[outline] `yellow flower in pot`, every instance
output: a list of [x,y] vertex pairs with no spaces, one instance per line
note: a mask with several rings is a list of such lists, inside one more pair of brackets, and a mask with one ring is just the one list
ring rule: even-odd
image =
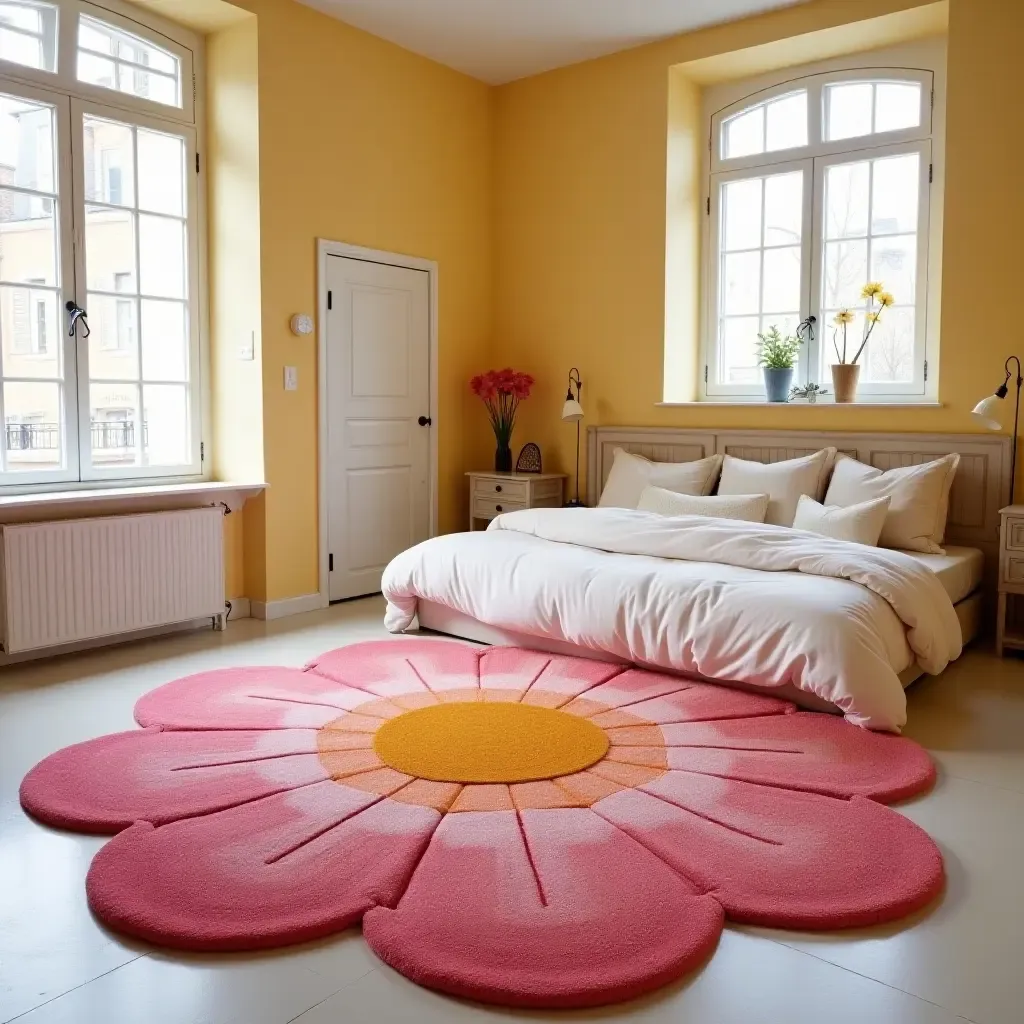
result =
[[[848,309],[840,310],[834,317],[833,343],[838,361],[831,366],[835,403],[851,403],[855,401],[860,369],[859,361],[874,330],[881,319],[882,311],[895,303],[894,296],[879,282],[867,282],[863,288],[860,296],[869,304],[865,314],[865,328],[862,339],[852,358],[848,360],[848,327],[856,318],[854,312]],[[842,346],[840,351],[838,337],[842,332]]]

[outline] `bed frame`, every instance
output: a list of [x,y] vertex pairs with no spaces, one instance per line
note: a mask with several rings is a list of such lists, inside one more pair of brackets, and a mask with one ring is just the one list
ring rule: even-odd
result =
[[595,506],[611,468],[615,447],[660,462],[687,462],[718,454],[769,463],[800,457],[828,447],[882,470],[923,463],[954,452],[961,456],[952,488],[945,538],[950,544],[979,548],[986,554],[986,584],[995,583],[999,545],[999,509],[1007,503],[1010,473],[1011,439],[1003,435],[963,434],[869,433],[749,430],[709,430],[674,428],[601,427],[588,428],[588,504]]

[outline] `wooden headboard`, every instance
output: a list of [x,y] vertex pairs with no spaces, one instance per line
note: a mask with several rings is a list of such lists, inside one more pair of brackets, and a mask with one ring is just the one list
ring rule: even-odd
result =
[[955,451],[961,456],[951,493],[946,535],[948,543],[981,548],[992,567],[998,555],[999,509],[1007,503],[1010,471],[1011,439],[1001,435],[967,434],[867,433],[760,430],[710,430],[671,428],[602,427],[588,427],[588,505],[596,505],[611,467],[615,447],[660,462],[690,462],[716,453],[768,463],[799,457],[829,446],[864,463],[882,469],[923,463]]

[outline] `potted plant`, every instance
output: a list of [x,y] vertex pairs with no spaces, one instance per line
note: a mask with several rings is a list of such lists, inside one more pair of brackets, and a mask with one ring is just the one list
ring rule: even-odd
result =
[[829,391],[818,384],[813,382],[809,382],[802,387],[798,386],[792,386],[790,393],[790,400],[797,399],[804,400],[810,404],[816,404],[818,397],[827,395]]
[[507,368],[499,371],[493,370],[473,377],[470,382],[471,391],[484,402],[496,438],[495,472],[510,472],[512,468],[511,436],[514,429],[516,413],[520,402],[528,397],[535,381],[531,375]]
[[[880,321],[883,310],[895,302],[893,295],[885,290],[881,282],[868,282],[862,289],[862,298],[868,302],[868,308],[865,314],[865,331],[861,342],[852,358],[848,362],[847,333],[849,324],[855,321],[855,314],[849,309],[841,309],[833,319],[834,326],[833,342],[838,361],[831,366],[835,403],[851,403],[855,401],[860,369],[859,360],[876,326]],[[838,343],[838,335],[841,329],[843,341],[841,352]]]
[[777,326],[773,325],[766,332],[757,334],[759,340],[757,345],[758,365],[763,367],[766,394],[769,402],[786,403],[788,399],[793,375],[793,370],[802,340],[798,335],[782,335]]

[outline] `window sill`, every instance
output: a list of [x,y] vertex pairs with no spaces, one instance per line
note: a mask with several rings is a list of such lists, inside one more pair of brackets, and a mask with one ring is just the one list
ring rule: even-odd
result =
[[256,495],[268,486],[264,483],[250,483],[201,481],[186,483],[152,484],[70,490],[38,491],[30,493],[0,495],[0,520],[7,521],[44,515],[62,518],[77,514],[93,514],[150,511],[194,507],[224,502],[233,511],[242,507],[247,499]]
[[832,401],[820,400],[814,404],[804,401],[770,403],[763,399],[727,399],[723,400],[707,399],[702,401],[682,402],[657,402],[656,407],[679,408],[745,408],[750,407],[785,408],[789,407],[804,408],[833,408],[844,409],[859,408],[882,409],[928,409],[943,408],[946,404],[938,401],[895,401],[873,400],[858,401],[851,403],[836,403]]

